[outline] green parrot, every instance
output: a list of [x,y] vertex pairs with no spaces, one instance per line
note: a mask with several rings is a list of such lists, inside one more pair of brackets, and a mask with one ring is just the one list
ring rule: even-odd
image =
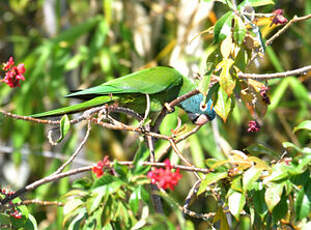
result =
[[[174,99],[191,91],[196,88],[195,84],[189,79],[180,74],[178,71],[171,67],[159,66],[138,71],[116,79],[106,82],[98,86],[74,92],[65,97],[77,98],[85,100],[84,102],[70,106],[32,115],[31,116],[36,118],[75,113],[89,109],[93,107],[116,102],[120,106],[131,109],[140,114],[144,114],[146,107],[146,94],[148,94],[150,98],[150,112],[159,112],[165,103],[174,100]],[[179,106],[186,111],[190,119],[193,123],[201,125],[215,118],[216,114],[213,108],[213,103],[210,98],[205,106],[202,105],[203,99],[203,94],[197,94],[181,102]]]

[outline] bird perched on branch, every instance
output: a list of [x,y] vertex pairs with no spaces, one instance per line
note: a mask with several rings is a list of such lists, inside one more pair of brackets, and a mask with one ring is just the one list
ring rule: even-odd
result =
[[[82,111],[105,104],[116,103],[120,106],[128,108],[138,113],[143,114],[146,108],[146,94],[148,94],[150,98],[150,112],[158,112],[163,108],[164,104],[170,102],[178,97],[183,95],[195,89],[196,87],[194,83],[189,79],[180,74],[178,71],[170,67],[160,66],[142,70],[141,70],[113,80],[109,81],[97,86],[83,90],[79,90],[68,95],[65,97],[78,98],[86,101],[81,103],[37,114],[31,115],[33,117],[46,117],[74,113]],[[204,104],[204,98],[202,94],[197,94],[181,102],[178,106],[185,110],[193,123],[201,125],[209,121],[214,119],[216,115],[213,109],[213,103],[211,99],[208,100],[206,104]]]

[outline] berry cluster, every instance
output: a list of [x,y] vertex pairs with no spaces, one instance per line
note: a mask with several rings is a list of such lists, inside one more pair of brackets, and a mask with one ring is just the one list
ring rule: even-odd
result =
[[183,176],[179,173],[179,169],[177,169],[174,173],[172,170],[173,167],[168,159],[167,159],[164,161],[165,165],[165,169],[161,168],[156,168],[149,172],[147,176],[151,179],[151,183],[154,184],[156,184],[161,188],[165,189],[169,188],[174,191],[174,187],[178,184],[178,182],[182,177]]
[[[16,219],[21,219],[22,217],[22,213],[19,212],[14,205],[12,201],[9,201],[9,205],[8,208],[4,211],[8,214]],[[5,196],[9,196],[14,194],[14,192],[10,191],[6,190],[8,189],[3,188],[1,189],[0,190],[0,194],[1,194]]]
[[104,169],[106,166],[110,166],[110,164],[109,157],[107,156],[105,156],[103,160],[98,162],[92,169],[92,170],[96,176],[97,177],[99,178],[100,177],[104,174]]
[[262,95],[262,99],[268,106],[271,102],[270,101],[270,99],[267,93],[269,89],[268,87],[264,86],[262,88],[261,86],[260,93],[261,97]]
[[274,16],[275,17],[273,17],[271,25],[273,24],[277,25],[280,24],[282,25],[287,23],[288,22],[287,17],[286,19],[283,15],[284,11],[281,9],[277,9],[273,12]]
[[254,132],[258,132],[260,130],[260,126],[257,121],[251,120],[253,121],[249,121],[248,125],[248,129],[247,131],[252,133]]
[[6,72],[5,75],[4,79],[2,80],[0,80],[12,88],[19,87],[20,87],[20,80],[24,81],[25,79],[24,74],[26,70],[24,64],[19,64],[16,66],[14,66],[14,61],[13,57],[10,57],[8,61],[5,63],[3,63],[3,65],[2,69]]

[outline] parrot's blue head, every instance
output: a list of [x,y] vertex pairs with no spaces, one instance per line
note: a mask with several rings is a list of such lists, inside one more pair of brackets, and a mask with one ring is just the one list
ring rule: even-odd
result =
[[216,116],[216,114],[213,108],[213,103],[211,99],[209,99],[207,103],[203,105],[203,96],[202,94],[198,94],[189,98],[182,102],[181,103],[181,107],[187,112],[189,117],[193,123],[200,125],[202,125],[209,121],[213,120]]

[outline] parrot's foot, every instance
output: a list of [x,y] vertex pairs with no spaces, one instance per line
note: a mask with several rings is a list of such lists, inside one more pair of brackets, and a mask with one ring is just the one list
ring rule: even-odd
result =
[[168,112],[171,113],[175,111],[175,109],[168,104],[170,103],[164,103],[164,105]]

